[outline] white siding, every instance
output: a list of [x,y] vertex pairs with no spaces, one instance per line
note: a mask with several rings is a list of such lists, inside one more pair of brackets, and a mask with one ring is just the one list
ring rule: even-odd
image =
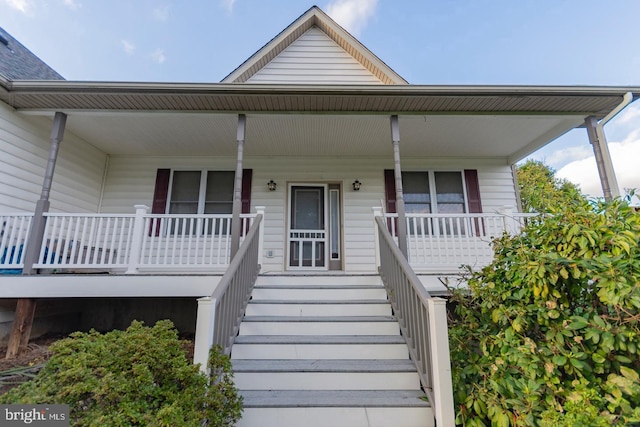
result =
[[382,84],[381,81],[331,39],[322,31],[316,27],[312,27],[271,61],[249,79],[246,83],[268,83],[307,84],[313,83],[336,84]]
[[[39,198],[49,152],[49,138],[51,127],[51,120],[39,117],[25,117],[15,112],[5,105],[0,103],[0,212],[33,212],[36,202]],[[52,211],[73,212],[96,212],[99,203],[101,187],[106,159],[106,154],[66,131],[58,156],[50,198]]]
[[[252,211],[257,206],[266,206],[264,255],[271,252],[273,256],[264,258],[263,271],[280,271],[284,269],[287,190],[287,183],[324,182],[342,183],[345,270],[349,272],[375,272],[375,261],[372,208],[384,202],[384,179],[383,170],[393,168],[391,153],[389,159],[371,158],[311,158],[285,157],[273,158],[251,157],[245,158],[244,167],[253,169],[252,190]],[[141,203],[151,206],[157,168],[225,170],[235,170],[235,158],[193,157],[168,158],[164,157],[111,157],[102,206],[102,212],[123,213],[134,213],[133,205]],[[502,159],[414,159],[403,160],[403,169],[408,170],[450,170],[477,169],[484,212],[495,212],[506,206],[515,207],[516,201],[511,170]],[[277,184],[277,191],[269,192],[266,185],[272,178]],[[361,191],[352,191],[352,183],[356,178],[362,182]]]

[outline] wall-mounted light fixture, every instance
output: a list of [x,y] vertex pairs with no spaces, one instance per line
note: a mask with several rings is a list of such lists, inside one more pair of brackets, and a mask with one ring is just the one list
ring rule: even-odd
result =
[[361,186],[361,182],[360,181],[356,179],[352,184],[354,192],[355,191],[359,191]]
[[267,184],[269,191],[275,191],[277,187],[277,183],[272,180],[270,180]]

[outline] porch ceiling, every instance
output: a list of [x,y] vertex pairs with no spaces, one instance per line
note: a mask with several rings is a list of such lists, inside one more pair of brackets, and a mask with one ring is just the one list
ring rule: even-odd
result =
[[[400,115],[401,151],[403,157],[521,157],[583,122],[584,116],[517,115]],[[67,122],[67,131],[71,132],[111,155],[204,156],[236,156],[236,114],[173,113],[152,113],[104,114],[71,113]],[[298,115],[247,114],[245,156],[333,156],[388,157],[392,155],[389,117],[380,115]]]
[[7,82],[0,84],[0,99],[26,115],[53,117],[54,110],[68,113],[67,130],[112,155],[210,156],[236,156],[236,122],[238,113],[247,114],[246,156],[301,155],[328,156],[391,156],[389,114],[399,114],[402,156],[457,157],[503,157],[510,162],[516,161],[569,130],[582,124],[585,117],[592,115],[600,119],[617,107],[625,92],[632,92],[636,98],[640,95],[640,88],[473,86],[425,86],[403,85],[348,86],[119,83],[107,82]]

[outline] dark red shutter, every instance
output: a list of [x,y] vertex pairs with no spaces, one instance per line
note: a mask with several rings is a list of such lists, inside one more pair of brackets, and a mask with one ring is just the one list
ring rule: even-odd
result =
[[468,201],[469,213],[482,213],[482,205],[480,195],[480,190],[479,186],[477,170],[464,170],[464,174]]
[[[386,206],[386,213],[396,213],[396,195],[395,174],[395,170],[385,169],[384,172],[385,196]],[[388,228],[391,232],[392,228],[391,218],[387,222]],[[397,217],[394,221],[395,228],[397,231]]]
[[386,199],[386,211],[389,213],[396,213],[396,196],[395,175],[394,170],[386,169],[384,171],[385,199]]
[[243,169],[242,184],[241,194],[242,206],[242,213],[251,213],[251,195],[252,173],[252,169]]
[[[482,213],[482,205],[480,197],[480,191],[477,170],[464,170],[464,175],[467,194],[467,201],[469,209],[469,213]],[[475,219],[476,235],[484,235],[484,221]]]
[[[158,214],[164,214],[166,211],[170,178],[170,169],[158,169],[157,171],[155,185],[152,207],[151,213]],[[155,235],[159,237],[160,228],[159,224],[155,228]],[[154,227],[153,221],[150,226],[149,234],[151,234]]]

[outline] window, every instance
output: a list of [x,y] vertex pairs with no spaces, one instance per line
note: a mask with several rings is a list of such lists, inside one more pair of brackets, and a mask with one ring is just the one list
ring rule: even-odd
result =
[[[463,235],[476,234],[481,224],[478,219],[471,220],[459,217],[447,216],[468,213],[481,213],[482,209],[477,174],[477,170],[466,170],[462,171],[402,171],[402,176],[405,210],[406,214],[440,214],[436,217],[412,216],[408,218],[408,230],[409,234],[446,235]],[[384,170],[386,206],[388,212],[396,212],[394,170]],[[396,223],[389,221],[388,225],[392,230]]]
[[173,214],[228,214],[232,213],[234,182],[236,174],[232,171],[173,171],[168,209],[168,213]]
[[429,213],[450,214],[465,213],[466,211],[463,181],[461,172],[450,172],[431,171],[427,172],[402,172],[403,190],[406,213]]

